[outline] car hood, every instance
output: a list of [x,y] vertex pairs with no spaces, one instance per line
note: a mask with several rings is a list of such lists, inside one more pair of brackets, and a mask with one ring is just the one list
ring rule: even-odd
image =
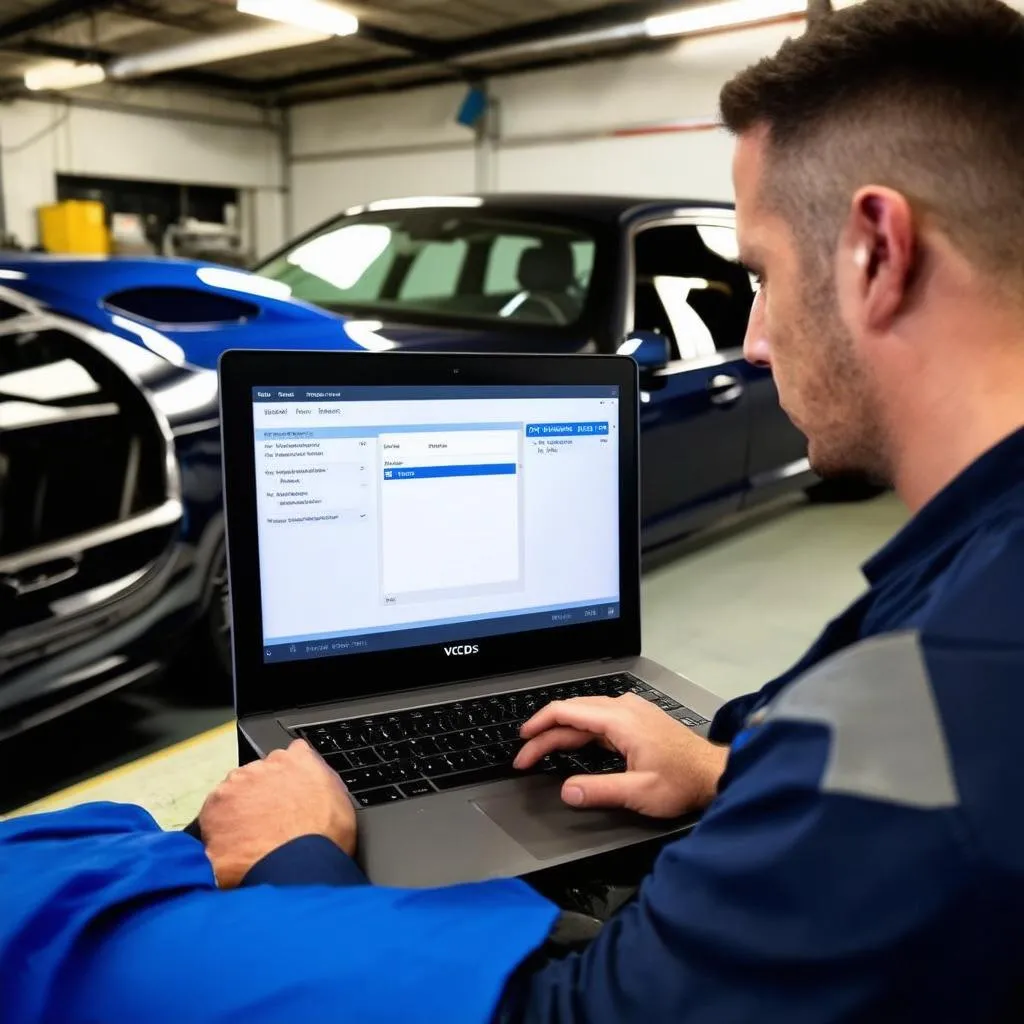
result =
[[523,334],[502,329],[500,324],[485,328],[427,325],[420,325],[396,321],[350,319],[346,321],[346,329],[353,339],[365,342],[365,347],[378,350],[499,351],[506,346],[510,350],[523,349]]
[[155,258],[95,258],[0,252],[0,285],[25,295],[53,311],[118,335],[174,361],[213,370],[222,351],[232,348],[359,350],[367,348],[349,336],[342,316],[290,297],[286,287],[240,270],[197,261]]

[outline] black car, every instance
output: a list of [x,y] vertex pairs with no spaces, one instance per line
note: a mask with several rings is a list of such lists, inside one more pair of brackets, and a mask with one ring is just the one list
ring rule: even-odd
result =
[[368,347],[439,350],[634,354],[642,368],[643,544],[653,549],[728,513],[816,481],[807,461],[805,440],[781,409],[770,372],[747,364],[741,350],[756,284],[739,263],[732,206],[679,200],[563,195],[411,197],[357,207],[307,233],[255,270],[289,287],[292,295],[356,319],[345,324],[348,334]]
[[162,671],[187,634],[206,655],[197,659],[203,684],[227,697],[230,665],[216,360],[225,347],[295,347],[359,351],[336,315],[268,292],[271,283],[237,271],[186,261],[137,260],[93,261],[15,254],[0,257],[0,739]]

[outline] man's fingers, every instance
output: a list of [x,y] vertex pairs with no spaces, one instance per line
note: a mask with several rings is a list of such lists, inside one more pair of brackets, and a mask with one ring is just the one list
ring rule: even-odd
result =
[[578,749],[592,742],[595,738],[592,734],[568,727],[558,727],[549,730],[530,740],[521,748],[512,765],[518,769],[528,769],[548,754],[556,750]]
[[618,720],[621,709],[614,698],[596,697],[585,697],[553,702],[538,712],[521,727],[521,736],[528,740],[550,729],[560,726],[566,726],[598,736],[606,735]]
[[628,771],[614,774],[573,776],[564,782],[562,789],[562,799],[569,805],[578,808],[623,808],[642,811],[655,781],[654,773]]

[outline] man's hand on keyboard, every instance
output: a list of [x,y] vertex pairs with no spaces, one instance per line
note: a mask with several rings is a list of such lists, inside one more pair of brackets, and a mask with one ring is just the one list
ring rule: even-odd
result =
[[352,856],[356,847],[356,815],[347,791],[339,778],[305,740],[296,740],[285,750],[275,750],[267,758],[233,770],[206,800],[199,817],[203,840],[220,888],[234,888],[260,859],[291,840],[308,835],[324,835]]
[[629,692],[620,698],[585,697],[550,703],[522,726],[521,735],[527,741],[516,758],[515,768],[528,769],[547,754],[560,750],[574,750],[596,741],[619,752],[627,761],[627,771],[613,774],[577,775],[566,780],[561,791],[564,800],[574,807],[623,807],[652,817],[669,819],[704,808],[713,800],[729,751],[711,743],[642,698]]

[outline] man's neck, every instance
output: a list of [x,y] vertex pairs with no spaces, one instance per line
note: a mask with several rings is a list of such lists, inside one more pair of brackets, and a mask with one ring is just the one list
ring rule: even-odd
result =
[[932,360],[931,386],[922,379],[904,393],[904,401],[897,404],[891,437],[899,438],[897,450],[893,452],[893,479],[897,493],[913,514],[920,510],[982,455],[1010,435],[1024,427],[1024,330],[1017,335],[1016,344],[1000,344],[981,330],[961,337],[956,346],[960,352],[970,348],[970,337],[979,339],[974,360],[943,366],[940,352]]

